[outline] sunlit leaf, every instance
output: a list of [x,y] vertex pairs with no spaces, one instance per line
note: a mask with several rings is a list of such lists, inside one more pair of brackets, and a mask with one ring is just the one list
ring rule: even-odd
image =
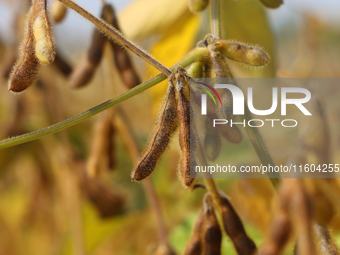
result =
[[169,29],[171,29],[172,25],[185,14],[188,10],[188,0],[137,0],[132,3],[124,10],[119,18],[122,30],[125,35],[129,38],[134,39],[138,39],[147,37],[151,35],[162,34]]
[[[199,16],[194,15],[187,11],[185,16],[175,22],[166,32],[163,37],[154,44],[150,50],[150,52],[155,58],[166,66],[169,67],[175,64],[181,60],[193,47],[195,43],[196,34],[197,34],[200,22]],[[149,90],[151,93],[155,100],[155,110],[159,108],[160,103],[164,96],[167,86],[167,81],[165,81],[160,84],[154,87]],[[147,72],[149,77],[158,73],[152,66],[148,66]]]

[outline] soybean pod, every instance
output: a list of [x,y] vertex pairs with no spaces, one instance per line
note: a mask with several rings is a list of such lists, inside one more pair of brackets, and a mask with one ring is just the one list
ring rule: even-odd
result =
[[144,179],[150,175],[153,171],[157,164],[161,156],[165,150],[169,142],[172,131],[174,127],[176,118],[177,116],[176,103],[175,88],[172,82],[169,79],[169,84],[166,97],[166,100],[160,114],[159,120],[156,127],[148,146],[144,154],[138,162],[132,174],[132,180],[140,181]]

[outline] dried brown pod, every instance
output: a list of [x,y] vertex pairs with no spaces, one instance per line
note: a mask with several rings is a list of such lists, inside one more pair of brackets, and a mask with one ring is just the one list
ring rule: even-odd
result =
[[72,72],[69,79],[70,79],[70,86],[75,89],[80,88],[85,86],[91,81],[96,70],[97,66],[92,63],[87,59],[84,62],[75,69]]
[[184,68],[177,68],[175,72],[169,77],[169,81],[172,81],[175,85],[176,89],[177,109],[177,113],[179,125],[179,141],[181,149],[181,162],[179,170],[179,177],[184,186],[190,186],[193,182],[195,178],[195,170],[193,169],[196,164],[195,157],[189,153],[195,151],[196,145],[196,139],[194,130],[192,125],[190,125],[190,116],[192,116],[192,110],[186,93],[189,87],[189,77],[186,72]]
[[212,200],[210,194],[208,194],[204,196],[203,215],[204,221],[203,219],[202,234],[202,254],[207,255],[220,255],[221,251],[222,233],[216,217],[214,209],[211,204],[212,204]]
[[56,67],[61,73],[62,74],[67,77],[73,72],[73,70],[72,68],[66,60],[57,52],[55,57],[54,64]]
[[[92,41],[89,49],[87,53],[87,57],[85,61],[74,70],[73,71],[70,77],[70,86],[73,88],[79,88],[83,87],[89,83],[92,79],[95,72],[101,60],[103,55],[104,45],[106,41],[105,37],[99,30],[95,29],[92,35]],[[104,18],[104,8],[101,15],[101,18]]]
[[[116,67],[120,75],[123,82],[129,90],[130,89],[140,84],[141,82],[137,73],[132,63],[132,61],[127,51],[120,45],[110,40],[110,44],[113,50],[114,54],[114,59]],[[117,18],[116,13],[112,5],[106,4],[104,7],[104,19],[119,31],[120,29]]]
[[175,88],[172,82],[171,83],[169,79],[169,83],[166,96],[165,102],[160,114],[158,122],[150,141],[147,149],[141,158],[138,162],[132,174],[132,180],[140,181],[149,176],[152,172],[156,166],[158,161],[165,150],[169,142],[171,134],[172,133],[177,115],[176,106],[176,101]]
[[86,195],[96,208],[102,218],[107,218],[112,217],[119,214],[123,212],[125,200],[122,196],[114,192],[106,187],[97,180],[93,178],[85,177],[83,179],[82,185]]
[[223,224],[225,230],[227,234],[230,238],[236,250],[239,255],[248,255],[255,254],[257,250],[255,243],[252,240],[246,233],[243,224],[241,220],[225,195],[221,193],[221,212]]
[[202,242],[201,237],[202,229],[204,218],[204,212],[203,208],[202,208],[195,222],[194,228],[190,238],[185,248],[184,255],[192,255],[201,254],[202,252]]
[[[226,127],[222,127],[222,125],[218,125],[216,126],[223,138],[232,143],[237,144],[243,141],[242,135],[240,131],[237,126],[233,125],[232,127],[226,125]],[[211,119],[210,117],[209,119]],[[212,121],[211,122],[212,124]]]
[[8,86],[8,90],[14,92],[21,92],[28,88],[29,86],[34,85],[37,79],[38,68],[39,62],[35,54],[35,42],[31,25],[33,21],[34,15],[34,6],[32,6],[29,12],[28,16],[25,27],[26,25],[24,40],[19,50],[19,55],[20,55],[18,60],[14,66],[9,79]]
[[216,132],[216,131],[213,127],[211,122],[207,121],[205,123],[205,128],[204,147],[204,151],[208,161],[215,161],[219,155],[221,151],[222,147],[222,136],[221,138],[220,132]]
[[87,162],[87,172],[90,177],[98,176],[101,171],[109,170],[113,168],[115,162],[113,153],[114,147],[113,140],[115,132],[115,128],[113,127],[112,116],[112,111],[108,111],[98,120],[95,126],[94,131],[94,135],[92,143],[90,155]]
[[35,83],[37,75],[39,63],[46,64],[53,62],[55,54],[54,48],[53,37],[47,14],[47,9],[46,0],[34,0],[26,21],[26,32],[24,37],[24,41],[21,46],[19,51],[20,56],[11,73],[8,85],[8,90],[15,92],[20,92],[26,89]]
[[118,45],[119,46],[115,45],[117,49],[114,49],[114,58],[116,66],[119,72],[124,83],[128,89],[130,89],[140,84],[141,82],[138,75],[135,70],[132,64],[132,62],[128,53]]
[[51,5],[50,12],[52,20],[56,23],[60,23],[65,17],[67,12],[67,10],[66,6],[57,0],[53,0],[52,4]]

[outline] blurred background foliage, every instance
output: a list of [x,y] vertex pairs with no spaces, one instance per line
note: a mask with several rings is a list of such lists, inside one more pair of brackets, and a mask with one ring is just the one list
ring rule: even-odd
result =
[[[0,151],[0,254],[57,254],[91,254],[95,255],[116,254],[150,254],[158,247],[157,220],[143,185],[130,181],[130,174],[138,158],[131,159],[128,146],[119,132],[114,135],[114,156],[116,164],[111,171],[99,166],[96,184],[89,184],[83,177],[95,135],[93,131],[94,123],[107,113],[103,113],[62,132],[39,140]],[[223,23],[223,38],[259,45],[271,55],[273,61],[263,69],[250,69],[234,62],[228,61],[235,77],[338,77],[340,64],[340,26],[328,22],[308,9],[286,17],[282,24],[273,22],[278,11],[266,11],[256,0],[224,0],[222,5]],[[1,20],[9,28],[0,32],[0,64],[2,75],[0,79],[0,139],[42,128],[77,114],[126,91],[112,61],[110,48],[106,46],[103,60],[96,72],[93,81],[87,87],[77,90],[69,89],[68,80],[52,65],[40,69],[40,84],[19,95],[10,94],[7,90],[7,80],[6,73],[16,57],[18,44],[22,38],[25,10],[20,1],[0,1],[0,12],[14,17],[11,21]],[[189,12],[187,0],[137,0],[128,2],[119,14],[119,22],[126,36],[146,48],[154,57],[168,67],[180,61],[210,30],[208,12],[198,15]],[[205,192],[200,189],[191,192],[182,187],[176,176],[178,160],[178,141],[173,141],[151,178],[159,201],[170,244],[178,254],[182,253],[191,232]],[[231,201],[245,223],[248,233],[259,246],[267,230],[275,207],[275,193],[268,179],[216,179],[217,185],[231,197]],[[120,104],[130,124],[140,150],[144,149],[168,84],[164,82]],[[59,54],[74,66],[82,61],[89,43],[65,28],[75,22],[81,31],[84,24],[88,38],[95,28],[82,18],[76,21],[74,12],[69,11],[67,19],[60,25],[54,25]],[[104,205],[112,200],[118,203],[112,217],[103,217],[96,202],[96,194],[108,193]],[[133,57],[136,68],[144,82],[158,73],[154,68]],[[249,162],[257,158],[251,147],[245,150],[241,147],[230,156],[230,164],[245,159]],[[340,245],[340,216],[338,212],[330,221],[329,227]],[[224,237],[223,242],[224,254],[236,254],[229,240]],[[292,241],[285,254],[291,254],[294,246]],[[117,113],[113,109],[109,114],[115,121]],[[295,12],[282,5],[283,13]],[[334,158],[339,155],[339,149],[337,145],[334,151]],[[77,1],[82,5],[89,5],[87,1]],[[93,11],[100,9],[100,0],[97,4]],[[99,184],[102,189],[95,189]],[[65,31],[57,27],[63,26]]]

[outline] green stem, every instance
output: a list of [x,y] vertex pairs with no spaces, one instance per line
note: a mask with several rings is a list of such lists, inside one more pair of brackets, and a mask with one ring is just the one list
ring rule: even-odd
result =
[[219,38],[222,38],[222,34],[221,19],[221,9],[220,0],[212,0],[211,3],[211,30],[213,35]]
[[[275,165],[271,157],[266,148],[259,132],[257,128],[252,128],[247,125],[246,131],[253,146],[260,159],[261,163],[266,165],[270,165],[274,167]],[[221,0],[211,0],[211,27],[213,35],[219,38],[223,37],[222,36],[221,17]],[[273,185],[276,190],[281,181],[281,177],[279,173],[268,173],[268,176]],[[252,118],[248,108],[246,107],[245,119],[248,121]]]
[[68,7],[72,9],[97,26],[99,30],[107,35],[115,42],[120,44],[127,49],[131,51],[137,55],[145,61],[150,64],[156,68],[161,72],[167,76],[171,75],[171,71],[153,58],[153,57],[134,43],[123,36],[120,31],[104,21],[96,17],[88,11],[83,8],[71,0],[58,0]]
[[[247,124],[246,131],[253,146],[260,160],[263,165],[270,165],[275,167],[275,165],[267,150],[259,132],[256,127],[249,127]],[[229,69],[227,64],[221,53],[221,56],[217,57],[213,60],[217,64],[214,72],[216,72],[217,76],[225,78],[226,77],[232,78],[232,74],[228,71]],[[279,173],[273,172],[275,173],[268,173],[268,176],[274,187],[277,190],[279,183],[280,185],[281,178]],[[245,104],[245,119],[247,122],[252,119],[250,112],[247,106]],[[234,85],[238,86],[235,80],[234,81]],[[219,68],[222,66],[224,68]]]
[[[275,167],[275,165],[270,155],[267,150],[260,134],[257,128],[255,127],[250,127],[246,124],[246,131],[251,142],[262,164],[267,165],[269,165]],[[281,181],[281,177],[279,173],[274,172],[272,173],[268,173],[268,176],[274,187],[277,191],[277,189]],[[245,118],[246,122],[247,122],[252,119],[251,115],[249,111],[248,107],[245,107]]]
[[[101,112],[136,95],[148,89],[165,80],[168,77],[164,74],[160,74],[155,77],[145,82],[121,95],[116,97],[90,109],[80,114],[75,116],[43,129],[11,138],[0,141],[0,149],[6,148],[38,139],[49,134],[51,134],[67,128],[72,126]],[[192,51],[188,56],[188,57],[178,64],[170,69],[171,71],[175,70],[178,66],[186,67],[192,63],[197,61],[203,58],[207,58],[209,54],[208,50],[203,48],[199,48]]]

